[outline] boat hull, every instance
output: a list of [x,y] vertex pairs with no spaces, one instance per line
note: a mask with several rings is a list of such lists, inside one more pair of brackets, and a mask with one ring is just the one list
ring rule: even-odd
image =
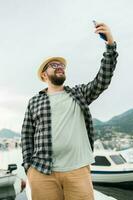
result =
[[16,179],[16,174],[12,174],[8,173],[10,174],[6,174],[2,176],[0,176],[0,187],[10,186],[14,184]]
[[128,182],[129,183],[133,183],[133,171],[94,171],[92,170],[91,172],[92,176],[92,180],[95,184],[95,182],[100,183],[124,183]]

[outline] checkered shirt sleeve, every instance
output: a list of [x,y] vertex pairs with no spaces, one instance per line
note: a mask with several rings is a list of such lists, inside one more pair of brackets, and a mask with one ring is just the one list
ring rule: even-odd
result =
[[22,126],[21,135],[22,152],[23,158],[23,160],[22,167],[23,165],[26,173],[31,164],[31,160],[30,162],[33,153],[34,139],[34,132],[35,132],[33,123],[30,110],[30,101],[29,101],[25,114]]
[[111,45],[106,45],[106,52],[103,53],[103,57],[101,61],[101,66],[99,71],[93,81],[92,81],[87,84],[81,84],[80,87],[81,90],[88,104],[88,105],[94,101],[105,89],[107,89],[111,81],[111,79],[113,75],[114,70],[116,66],[118,53],[116,51],[116,44],[115,42]]

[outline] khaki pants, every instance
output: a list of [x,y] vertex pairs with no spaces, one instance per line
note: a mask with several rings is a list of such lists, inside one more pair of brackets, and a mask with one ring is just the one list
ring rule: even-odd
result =
[[31,192],[32,200],[94,200],[93,188],[91,176],[89,166],[88,166],[67,172],[54,172],[50,175],[46,175],[42,173],[41,173],[32,167],[29,168],[27,175],[31,190]]

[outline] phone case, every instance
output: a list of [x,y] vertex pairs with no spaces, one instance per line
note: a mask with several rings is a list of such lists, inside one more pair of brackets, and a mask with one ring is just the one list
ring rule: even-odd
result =
[[[107,41],[107,38],[105,34],[103,33],[99,33],[100,38],[101,38],[106,41]],[[93,20],[93,22],[95,26],[95,28],[97,24],[95,20]]]

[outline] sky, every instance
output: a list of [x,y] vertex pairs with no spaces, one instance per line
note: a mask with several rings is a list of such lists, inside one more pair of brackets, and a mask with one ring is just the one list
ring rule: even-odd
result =
[[90,105],[90,109],[93,117],[102,121],[106,121],[113,117],[133,108],[133,58],[132,54],[133,48],[133,21],[132,23],[133,14],[132,10],[133,6],[133,0],[124,0],[113,0],[109,1],[103,0],[98,1],[94,0],[48,0],[11,0],[0,0],[0,129],[5,128],[20,132],[28,100],[42,89],[48,86],[37,78],[37,71],[39,66],[46,57],[53,56],[62,56],[66,58],[67,62],[67,72],[66,70],[67,79],[65,83],[67,85],[73,86],[77,84],[86,83],[94,79],[100,67],[100,61],[105,50],[105,43],[98,35],[94,33],[94,28],[92,20],[103,22],[109,26],[112,32],[114,39],[117,43],[117,50],[119,54],[117,66],[109,88],[101,94],[99,98]]

